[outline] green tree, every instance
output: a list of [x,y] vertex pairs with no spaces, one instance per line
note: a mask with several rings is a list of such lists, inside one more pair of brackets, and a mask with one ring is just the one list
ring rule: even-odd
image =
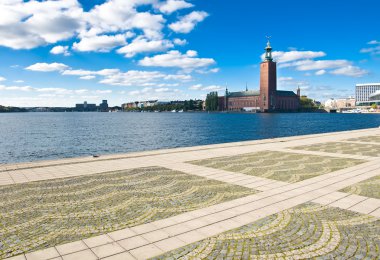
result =
[[301,110],[314,110],[318,109],[318,107],[314,102],[312,99],[308,98],[305,96],[301,96],[300,99],[300,104]]
[[208,94],[206,98],[206,110],[209,111],[217,111],[218,109],[218,93],[216,92],[212,92]]
[[371,108],[376,109],[378,108],[377,104],[373,104],[372,103]]

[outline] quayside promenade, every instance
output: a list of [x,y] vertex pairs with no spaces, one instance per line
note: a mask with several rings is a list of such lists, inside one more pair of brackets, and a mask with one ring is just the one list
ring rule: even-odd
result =
[[0,259],[145,259],[297,259],[318,258],[325,259],[380,259],[380,128],[354,131],[282,138],[106,156],[8,165],[0,165]]

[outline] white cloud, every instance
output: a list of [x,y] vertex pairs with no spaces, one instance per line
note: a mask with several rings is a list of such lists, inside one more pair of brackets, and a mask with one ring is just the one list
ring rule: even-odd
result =
[[[14,83],[24,83],[24,80],[15,80]],[[1,78],[0,80],[1,82]]]
[[222,86],[216,85],[204,86],[201,84],[198,84],[194,85],[188,88],[191,90],[195,90],[210,91],[219,91],[224,89],[224,87]]
[[6,79],[6,78],[0,76],[0,82],[3,81],[7,80]]
[[[326,55],[326,53],[319,51],[320,52],[308,51],[291,51],[287,52],[279,51],[274,51],[273,53],[272,51],[272,56],[275,61],[279,63],[284,63],[299,60],[310,59],[327,56]],[[262,54],[261,59],[264,60],[266,54]]]
[[119,34],[115,35],[105,35],[86,37],[82,38],[80,42],[75,42],[73,45],[73,49],[84,52],[94,51],[99,52],[108,52],[114,48],[118,47],[118,46],[126,44],[126,35],[124,34]]
[[66,65],[61,63],[35,63],[37,64],[30,65],[30,66],[25,69],[27,70],[44,72],[61,71],[62,71],[68,68],[70,68]]
[[194,72],[200,73],[198,74],[203,74],[218,73],[220,70],[220,68],[215,68],[211,69],[203,69],[197,70]]
[[175,74],[171,75],[168,75],[163,78],[166,80],[176,80],[187,81],[192,80],[192,79],[191,75],[181,74]]
[[186,33],[184,34],[191,32],[199,22],[202,22],[205,18],[209,16],[209,14],[203,11],[193,11],[193,12],[183,17],[178,21],[174,23],[171,23],[169,26],[170,29],[177,33]]
[[84,25],[81,19],[83,10],[77,0],[59,0],[55,1],[1,1],[0,4],[1,15],[0,20],[0,45],[15,49],[29,49],[48,44],[55,43],[59,41],[68,39],[74,36],[79,29]]
[[293,77],[280,77],[278,80],[281,82],[293,81],[294,80]]
[[82,69],[76,70],[68,69],[70,70],[64,70],[62,73],[62,75],[66,75],[79,76],[86,76],[96,74],[96,72],[95,71],[83,70]]
[[58,54],[63,54],[65,56],[70,56],[69,47],[67,46],[61,46],[60,45],[53,47],[50,51],[51,54],[60,55]]
[[44,97],[55,96],[59,95],[63,97],[69,95],[81,95],[85,93],[102,94],[108,94],[112,93],[112,90],[96,90],[92,91],[87,89],[77,89],[77,90],[62,88],[36,88],[29,86],[8,86],[0,85],[0,90],[11,91],[32,92],[38,93],[42,93],[44,94],[39,94],[39,96]]
[[21,91],[26,92],[33,91],[33,88],[29,86],[8,86],[0,85],[0,90],[11,91]]
[[151,57],[146,57],[139,62],[140,65],[148,67],[175,67],[183,69],[189,71],[193,70],[197,68],[207,67],[215,64],[215,60],[210,58],[197,58],[197,52],[190,50],[185,53],[187,54],[182,54],[178,51],[170,51],[165,54],[158,55]]
[[374,40],[369,42],[366,44],[371,45],[378,45],[373,47],[368,48],[364,48],[359,51],[362,53],[369,53],[373,55],[380,55],[380,42],[376,40]]
[[368,44],[373,45],[380,45],[380,41],[375,40],[371,40],[373,41],[368,42]]
[[97,94],[111,94],[112,92],[112,90],[98,90],[94,92]]
[[281,68],[290,67],[295,67],[297,71],[298,70],[300,71],[317,70],[330,69],[337,68],[345,66],[349,66],[353,63],[347,60],[316,60],[318,61],[312,60],[300,60],[302,61],[297,61],[289,63],[284,63],[280,65]]
[[139,37],[135,39],[131,43],[121,48],[117,51],[118,53],[125,54],[125,56],[129,58],[135,56],[136,54],[143,53],[158,52],[165,51],[170,48],[174,47],[174,46],[170,41],[166,40],[152,40],[150,41],[145,38],[141,37]]
[[194,5],[185,1],[181,0],[168,0],[165,2],[158,6],[160,11],[161,12],[165,14],[170,14],[176,11],[181,9],[193,7]]
[[319,75],[318,76],[326,74],[326,70],[317,70],[319,71],[315,72],[315,75]]
[[80,79],[85,80],[89,80],[94,79],[97,77],[92,75],[88,75],[86,76],[81,76]]
[[368,74],[368,71],[365,70],[355,66],[346,66],[332,71],[329,73],[336,75],[340,75],[354,77],[361,77]]
[[186,39],[182,39],[176,38],[173,40],[173,43],[176,45],[183,46],[187,44],[188,43]]

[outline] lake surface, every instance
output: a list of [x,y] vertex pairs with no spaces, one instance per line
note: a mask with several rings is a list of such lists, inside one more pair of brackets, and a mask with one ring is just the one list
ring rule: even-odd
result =
[[0,114],[0,163],[7,163],[31,161],[86,156],[94,154],[108,154],[159,149],[231,142],[320,133],[369,128],[380,126],[380,114],[312,114],[308,113],[294,114],[260,114],[190,113],[10,113],[8,114]]

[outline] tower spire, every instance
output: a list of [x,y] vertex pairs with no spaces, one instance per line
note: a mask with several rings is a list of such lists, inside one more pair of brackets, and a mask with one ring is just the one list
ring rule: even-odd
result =
[[246,81],[246,91],[248,91],[248,83]]
[[272,48],[270,42],[271,36],[266,36],[267,40],[267,45],[265,49],[266,53],[265,54],[265,61],[273,61],[272,54]]

